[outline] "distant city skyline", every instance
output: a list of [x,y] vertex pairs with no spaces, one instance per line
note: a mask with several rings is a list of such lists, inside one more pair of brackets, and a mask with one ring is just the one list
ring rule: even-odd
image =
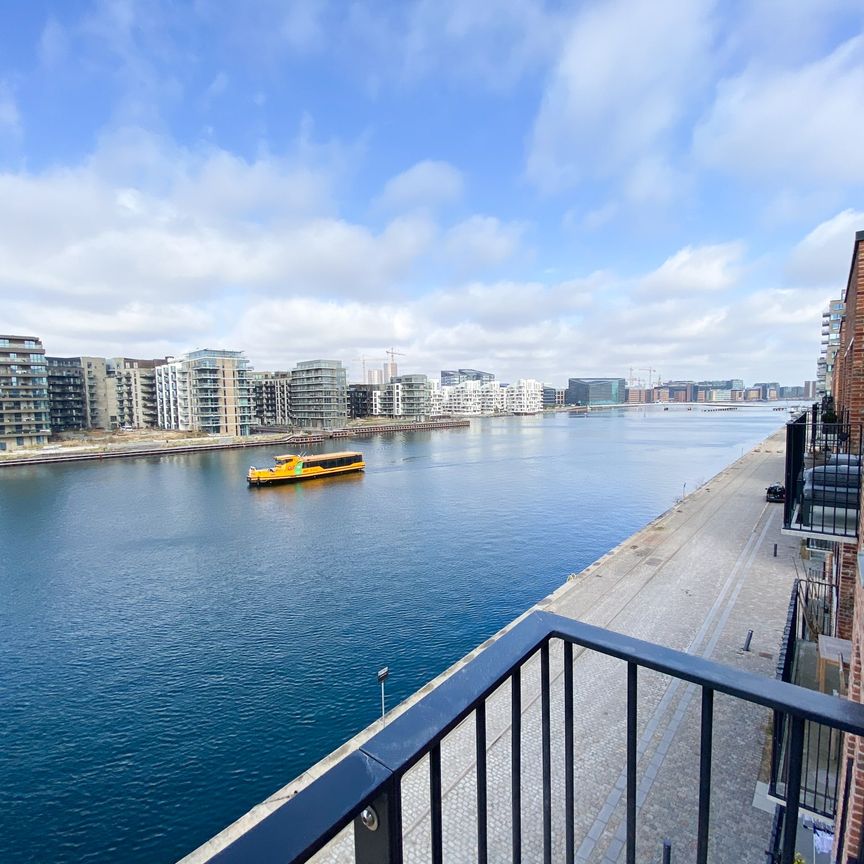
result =
[[864,5],[843,0],[791,4],[705,0],[673,5],[631,0],[566,5],[529,0],[493,4],[456,0],[339,4],[326,0],[235,4],[86,0],[72,4],[8,4],[0,47],[0,331],[39,334],[52,354],[157,357],[208,347],[243,347],[255,368],[272,369],[301,357],[340,357],[354,369],[362,355],[397,346],[401,369],[426,373],[457,366],[495,369],[501,379],[623,374],[636,363],[674,377],[806,380],[815,378],[821,310],[842,292],[855,230],[864,228],[864,46]]

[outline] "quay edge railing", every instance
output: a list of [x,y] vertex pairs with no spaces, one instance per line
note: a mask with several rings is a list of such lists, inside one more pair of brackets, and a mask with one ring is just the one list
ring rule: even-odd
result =
[[486,700],[500,685],[511,681],[511,811],[512,861],[522,861],[522,741],[521,669],[539,652],[541,687],[541,773],[543,861],[552,861],[552,801],[550,679],[550,645],[554,639],[563,641],[563,724],[564,744],[565,861],[575,861],[573,647],[579,646],[626,662],[626,863],[635,864],[637,829],[637,708],[639,669],[651,670],[701,687],[697,844],[696,864],[707,862],[710,822],[714,693],[720,693],[772,709],[790,717],[787,793],[779,864],[792,864],[794,859],[806,721],[814,721],[854,735],[864,735],[864,706],[546,612],[537,610],[526,616],[423,698],[390,721],[384,728],[211,858],[211,862],[305,862],[353,821],[355,861],[397,864],[402,861],[402,777],[428,754],[431,861],[443,862],[441,741],[472,713],[475,717],[477,861],[488,859]]

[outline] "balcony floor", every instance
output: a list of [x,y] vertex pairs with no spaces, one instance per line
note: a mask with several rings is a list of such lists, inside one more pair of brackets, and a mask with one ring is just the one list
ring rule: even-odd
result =
[[[557,613],[773,677],[795,570],[790,560],[797,555],[798,541],[781,536],[782,506],[764,502],[764,489],[783,473],[783,431],[769,439],[586,570],[574,576],[540,605]],[[700,698],[696,687],[648,672],[639,673],[638,860],[659,860],[664,837],[673,840],[673,861],[695,860]],[[577,861],[614,862],[624,860],[625,664],[576,649],[574,667]],[[771,812],[753,806],[757,780],[767,781],[763,757],[772,714],[767,710],[718,695],[715,702],[710,859],[763,863],[772,824]],[[476,861],[474,723],[470,717],[442,743],[444,858],[449,861]],[[510,854],[510,691],[506,683],[488,700],[489,861],[506,860]],[[534,658],[522,672],[523,746],[523,860],[540,860],[541,811],[538,661]],[[403,781],[403,823],[406,861],[429,860],[428,759],[424,758]],[[380,720],[188,857],[184,864],[199,864],[380,729]],[[563,860],[563,739],[562,650],[556,642],[551,653],[552,697],[553,860]],[[351,861],[352,826],[315,857],[315,861]],[[423,697],[421,690],[387,716],[395,715]],[[740,650],[749,629],[754,631],[749,653]],[[471,659],[471,654],[442,675],[447,677]]]

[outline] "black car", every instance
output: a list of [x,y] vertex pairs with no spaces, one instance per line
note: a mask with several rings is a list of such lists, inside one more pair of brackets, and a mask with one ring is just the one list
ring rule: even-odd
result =
[[766,490],[766,501],[771,502],[785,502],[785,486],[778,484],[770,485]]

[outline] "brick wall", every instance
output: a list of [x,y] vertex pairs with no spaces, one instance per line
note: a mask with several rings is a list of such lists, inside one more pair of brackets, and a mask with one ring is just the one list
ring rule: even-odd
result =
[[[856,233],[849,279],[845,293],[846,314],[840,330],[840,346],[835,363],[834,377],[835,397],[838,404],[838,413],[848,409],[853,447],[859,446],[859,425],[864,423],[864,296],[864,230]],[[839,601],[838,606],[838,636],[852,640],[852,659],[849,675],[848,698],[862,703],[862,676],[861,659],[864,646],[864,594],[857,575],[857,555],[864,537],[864,513],[861,515],[858,547],[847,545],[842,548],[838,578]],[[843,864],[858,854],[861,845],[864,820],[864,739],[847,735],[845,746],[847,757],[853,760],[845,837],[839,837],[839,826],[843,820],[843,793],[846,781],[845,759],[841,770],[838,807],[835,824],[838,828],[835,838],[834,858]]]

